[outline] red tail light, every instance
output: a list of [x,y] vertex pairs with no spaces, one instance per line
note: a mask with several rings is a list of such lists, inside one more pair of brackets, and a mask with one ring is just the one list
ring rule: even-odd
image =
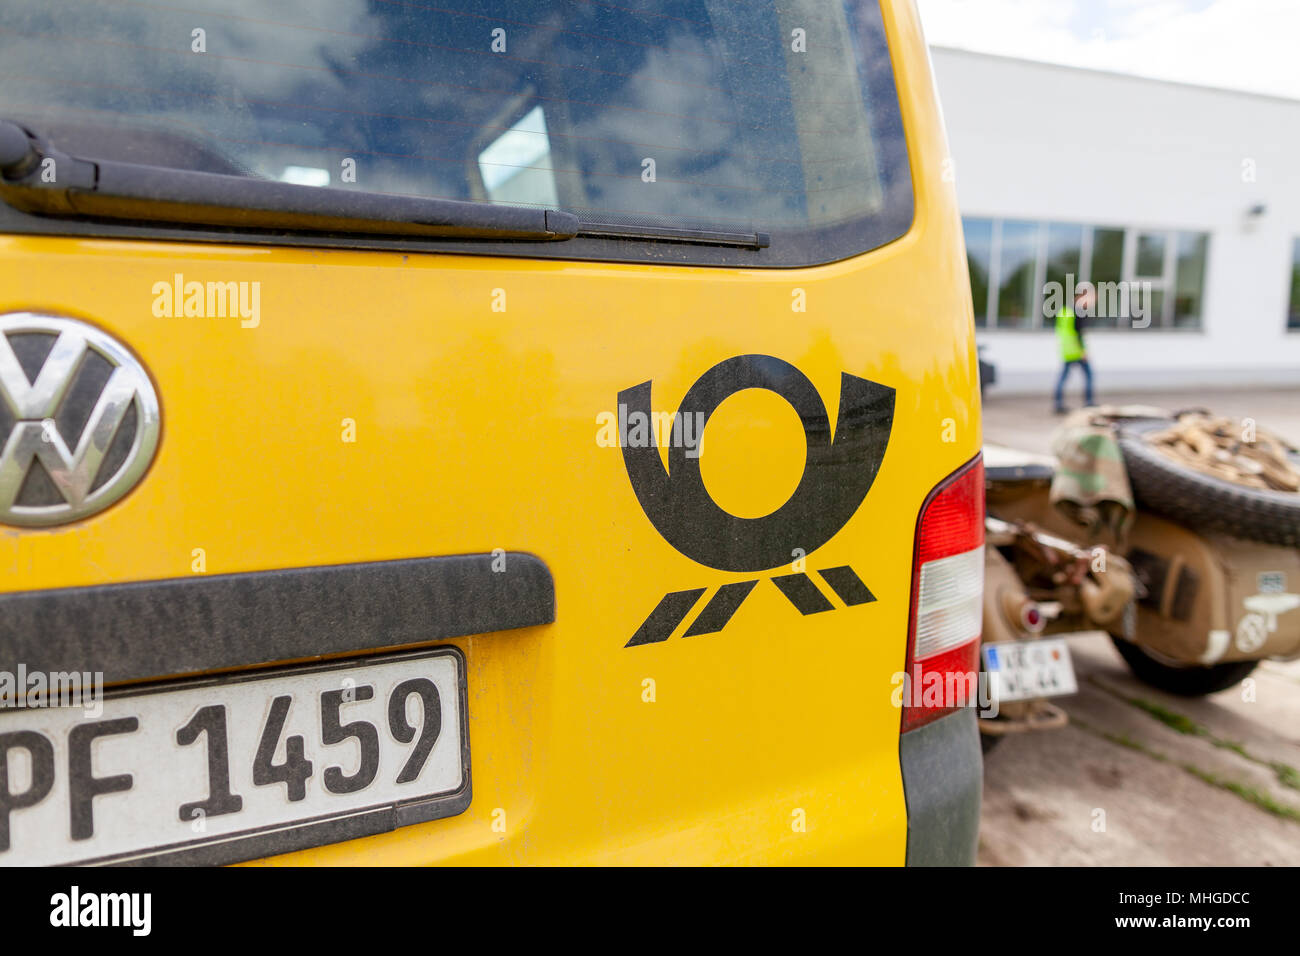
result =
[[916,534],[906,672],[908,683],[903,702],[902,732],[913,730],[975,701],[979,666],[984,566],[984,474],[981,455],[938,484],[921,508]]

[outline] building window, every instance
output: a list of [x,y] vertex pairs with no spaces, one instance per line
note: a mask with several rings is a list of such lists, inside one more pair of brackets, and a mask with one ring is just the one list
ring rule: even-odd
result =
[[1287,326],[1288,330],[1300,330],[1300,239],[1296,239],[1293,244],[1291,270],[1291,278],[1290,299]]
[[[1208,245],[1207,233],[1089,224],[972,218],[964,220],[972,295],[977,326],[982,328],[1049,329],[1054,325],[1054,303],[1067,298],[1074,287],[1087,280],[1098,287],[1099,313],[1088,321],[1095,328],[1200,328]],[[1294,280],[1288,326],[1300,329],[1300,308],[1296,306],[1300,279]]]
[[1032,328],[1037,324],[1037,270],[1039,223],[1019,221],[1004,221],[1001,226],[996,317],[998,327]]
[[[1094,227],[1092,231],[1092,252],[1089,273],[1089,280],[1097,284],[1121,282],[1124,272],[1125,231],[1121,228],[1105,227]],[[1117,316],[1098,316],[1089,323],[1095,327],[1116,328],[1119,324]]]
[[992,221],[987,219],[972,219],[964,221],[964,231],[973,307],[976,326],[982,328],[987,326],[989,311],[990,275],[990,267],[992,248]]
[[1197,328],[1201,327],[1203,290],[1208,242],[1208,236],[1203,233],[1183,233],[1178,234],[1177,256],[1174,299],[1173,325],[1180,328]]
[[[1052,223],[1047,226],[1046,245],[1046,268],[1041,289],[1047,289],[1051,283],[1057,283],[1062,290],[1068,289],[1071,281],[1078,282],[1082,274],[1084,226],[1079,225]],[[1056,314],[1049,315],[1041,310],[1041,299],[1039,315],[1044,325],[1054,326]]]

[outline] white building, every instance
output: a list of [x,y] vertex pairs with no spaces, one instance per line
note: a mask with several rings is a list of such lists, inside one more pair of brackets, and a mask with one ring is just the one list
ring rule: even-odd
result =
[[966,232],[980,343],[997,368],[999,391],[1047,391],[1059,370],[1051,319],[1043,316],[1042,289],[1067,272],[1095,281],[1149,283],[1151,326],[1139,330],[1125,318],[1095,319],[1084,335],[1102,401],[1108,389],[1300,384],[1300,101],[1200,87],[945,48],[932,48]]

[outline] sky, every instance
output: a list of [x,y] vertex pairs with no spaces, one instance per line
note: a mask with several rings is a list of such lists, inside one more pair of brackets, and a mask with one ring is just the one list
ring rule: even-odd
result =
[[1295,54],[1300,37],[1300,0],[917,0],[927,40],[932,44],[1045,61],[1300,99],[1300,58]]

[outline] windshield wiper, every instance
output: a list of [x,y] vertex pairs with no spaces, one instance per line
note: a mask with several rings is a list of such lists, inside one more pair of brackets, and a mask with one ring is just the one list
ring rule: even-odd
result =
[[757,250],[769,247],[771,242],[770,234],[759,232],[741,232],[685,226],[617,223],[579,217],[578,235],[587,237],[648,240],[738,247]]
[[17,209],[37,215],[176,223],[240,228],[508,240],[556,241],[572,238],[579,230],[579,218],[567,212],[425,197],[403,196],[292,184],[269,180],[67,155],[16,123],[0,119],[0,199]]

